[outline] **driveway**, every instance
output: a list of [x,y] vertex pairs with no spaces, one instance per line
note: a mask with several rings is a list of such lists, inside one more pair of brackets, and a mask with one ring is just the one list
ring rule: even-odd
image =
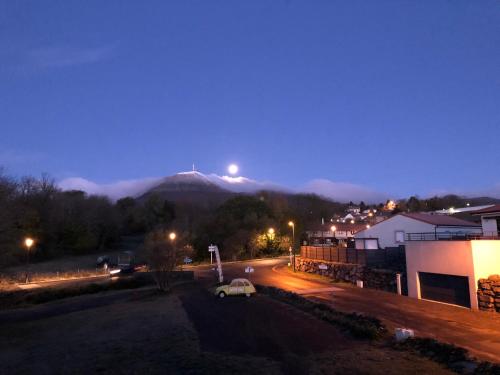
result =
[[[360,289],[350,285],[330,282],[326,279],[312,275],[291,272],[286,265],[287,260],[282,258],[224,264],[223,269],[225,280],[229,280],[236,277],[249,277],[244,271],[247,266],[251,265],[255,271],[250,275],[250,279],[255,283],[272,286],[299,293],[309,298],[329,304],[340,311],[361,313],[379,318],[391,329],[398,327],[404,327],[414,329],[417,335],[423,337],[430,337],[468,349],[471,353],[481,359],[500,363],[500,314],[488,313],[427,301],[419,300],[386,292],[369,289]],[[197,279],[208,284],[214,281],[213,272],[209,266],[193,267]]]

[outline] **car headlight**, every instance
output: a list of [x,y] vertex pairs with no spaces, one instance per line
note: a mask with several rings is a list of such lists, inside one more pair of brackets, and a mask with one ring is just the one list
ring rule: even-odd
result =
[[121,269],[114,269],[116,270],[112,270],[111,269],[110,274],[113,275],[117,274],[121,272]]

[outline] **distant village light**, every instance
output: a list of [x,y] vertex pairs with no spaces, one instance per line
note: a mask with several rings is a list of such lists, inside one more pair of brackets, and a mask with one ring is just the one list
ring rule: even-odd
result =
[[353,224],[356,222],[353,220],[351,220],[350,223]]

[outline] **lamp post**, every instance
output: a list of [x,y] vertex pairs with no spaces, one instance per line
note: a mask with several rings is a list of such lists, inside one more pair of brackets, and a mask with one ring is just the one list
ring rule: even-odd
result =
[[289,221],[288,225],[292,228],[292,244],[293,262],[293,271],[296,272],[295,257],[295,225],[293,221]]
[[27,266],[25,283],[27,284],[29,281],[29,270],[30,254],[30,250],[34,243],[34,241],[32,238],[28,237],[27,237],[24,242],[25,245],[27,249]]
[[[176,234],[175,232],[170,232],[168,236],[172,244],[173,248],[174,259],[176,260],[176,252],[175,246]],[[174,263],[174,267],[175,269],[175,265],[176,261]],[[181,271],[182,269],[182,263],[181,265]]]
[[331,230],[333,234],[333,238],[334,240],[336,239],[335,230],[336,232],[336,228],[337,227],[333,226],[332,225]]

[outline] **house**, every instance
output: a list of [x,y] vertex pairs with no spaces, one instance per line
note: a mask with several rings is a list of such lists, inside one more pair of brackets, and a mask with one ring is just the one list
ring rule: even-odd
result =
[[484,236],[498,237],[500,232],[500,204],[489,206],[490,207],[483,208],[472,213],[473,216],[481,216],[481,221],[483,233]]
[[363,229],[366,229],[366,224],[356,224],[337,222],[329,222],[331,223],[320,224],[306,231],[307,241],[308,245],[330,245],[338,243],[344,243],[353,238],[356,233]]
[[474,215],[481,217],[482,225],[481,234],[470,234],[464,237],[456,236],[444,237],[441,232],[436,232],[433,236],[423,233],[419,235],[415,233],[407,235],[405,249],[408,286],[408,295],[415,298],[424,299],[475,309],[491,302],[492,297],[488,295],[478,295],[479,279],[486,279],[490,276],[500,274],[500,241],[498,237],[498,233],[500,218],[500,204],[476,210]]
[[423,240],[424,236],[417,240],[407,240],[405,247],[406,264],[408,287],[408,295],[414,298],[430,300],[475,309],[479,307],[478,294],[478,281],[500,273],[500,240],[493,240],[478,235],[475,239],[449,240],[443,240],[437,236],[432,240]]
[[355,235],[356,249],[388,248],[404,245],[407,238],[412,236],[416,233],[419,236],[433,236],[437,235],[443,238],[463,237],[469,234],[475,234],[480,235],[482,232],[481,226],[475,223],[456,218],[451,216],[441,215],[436,215],[425,213],[402,213],[393,216],[381,222],[375,224],[356,233]]

